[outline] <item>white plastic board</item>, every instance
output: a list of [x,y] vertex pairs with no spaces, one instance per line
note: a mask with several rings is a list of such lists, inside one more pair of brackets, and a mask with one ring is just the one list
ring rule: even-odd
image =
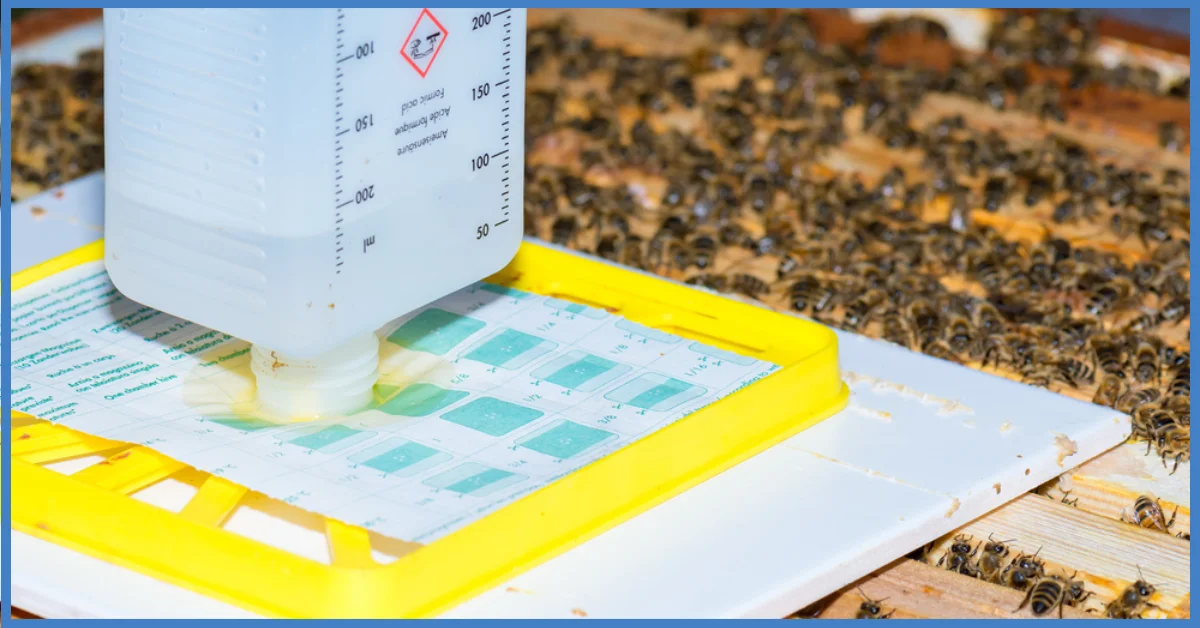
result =
[[[839,333],[844,374],[852,389],[851,405],[838,415],[698,487],[448,612],[453,617],[768,617],[784,616],[1121,442],[1129,429],[1127,419],[1115,412],[853,335]],[[13,587],[15,605],[51,616],[174,617],[244,616],[244,611],[14,532]],[[316,560],[328,560],[321,535],[269,518],[247,516],[236,522],[238,531],[272,541]],[[83,218],[98,219],[96,181],[82,180],[64,189],[61,211]],[[190,490],[166,483],[140,497],[161,504],[178,503]],[[39,238],[48,258],[62,251],[52,229],[34,235],[17,223],[14,240]],[[50,204],[42,197],[15,206],[17,215],[33,203]]]

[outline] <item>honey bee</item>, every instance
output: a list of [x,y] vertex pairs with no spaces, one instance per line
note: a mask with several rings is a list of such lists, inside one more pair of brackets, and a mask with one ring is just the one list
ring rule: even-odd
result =
[[1122,347],[1106,334],[1093,337],[1090,342],[1092,351],[1096,362],[1103,371],[1123,379],[1125,378],[1125,357]]
[[911,348],[912,342],[912,331],[906,320],[896,308],[890,308],[882,315],[882,334],[884,339],[888,341],[906,348]]
[[979,550],[980,546],[972,548],[971,544],[972,538],[965,535],[956,535],[952,541],[951,546],[936,563],[936,567],[943,567],[947,570],[974,577],[978,575],[979,570],[974,561],[974,557]]
[[952,352],[961,355],[966,354],[973,359],[979,358],[983,352],[983,346],[981,338],[977,333],[969,318],[961,313],[949,318],[948,322],[947,343]]
[[1133,619],[1140,618],[1145,610],[1153,608],[1160,609],[1162,608],[1148,601],[1157,593],[1156,587],[1146,582],[1138,566],[1139,579],[1130,585],[1116,598],[1106,605],[1104,615],[1109,618],[1118,619]]
[[[1156,388],[1143,388],[1141,389],[1128,391],[1119,397],[1114,409],[1125,414],[1132,414],[1139,408],[1143,406],[1154,402],[1158,400],[1160,396],[1160,391]],[[1105,377],[1119,377],[1115,375],[1109,375]]]
[[939,339],[928,343],[920,350],[925,354],[932,357],[952,362],[961,364],[962,361],[958,353],[952,350],[944,340]]
[[1185,298],[1176,298],[1167,303],[1159,312],[1159,317],[1160,321],[1178,324],[1190,315],[1190,302]]
[[1119,277],[1093,287],[1088,295],[1085,310],[1094,317],[1111,311],[1127,300],[1134,291],[1134,284],[1127,279]]
[[579,222],[575,215],[562,215],[555,220],[551,227],[551,241],[555,244],[565,246],[569,246],[579,229]]
[[829,310],[834,303],[837,293],[830,285],[810,275],[803,275],[790,286],[791,305],[796,311],[817,315]]
[[1092,400],[1095,404],[1112,407],[1115,406],[1123,394],[1126,386],[1122,379],[1110,374],[1105,374],[1096,390]]
[[875,310],[887,300],[887,293],[881,289],[871,289],[859,296],[847,306],[843,318],[843,327],[850,330],[858,330],[868,321]]
[[759,299],[764,295],[770,292],[770,286],[764,281],[758,277],[747,273],[739,273],[732,276],[730,283],[731,292],[735,292],[754,299]]
[[623,243],[622,239],[616,234],[603,234],[598,238],[594,253],[600,257],[613,261],[618,261]]
[[859,587],[858,589],[863,601],[855,615],[855,619],[888,619],[894,614],[895,609],[885,614],[882,614],[882,607],[881,603],[889,598],[884,598],[877,600],[871,600]]
[[988,364],[992,363],[996,369],[1003,363],[1012,363],[1016,361],[1017,353],[1025,348],[1026,342],[1018,333],[1009,333],[990,335],[983,339],[983,354],[981,362],[981,368],[987,368]]
[[1081,384],[1091,384],[1094,380],[1094,376],[1093,369],[1085,363],[1073,358],[1069,358],[1058,361],[1057,365],[1059,377],[1073,388],[1079,388]]
[[[922,351],[928,353],[927,349],[942,338],[942,319],[937,309],[927,299],[919,299],[910,304],[908,310],[908,318],[912,322],[918,345]],[[947,352],[953,354],[947,347]]]
[[1061,372],[1053,363],[1049,362],[1049,354],[1039,351],[1029,354],[1029,360],[1023,363],[1020,368],[1021,379],[1022,383],[1044,388],[1049,386],[1051,382],[1059,378]]
[[989,533],[988,542],[983,545],[983,553],[978,562],[979,577],[984,580],[996,584],[1000,584],[1004,565],[1003,561],[1011,553],[1008,544],[1013,542],[1017,539],[1001,541],[994,540]]
[[983,302],[977,305],[975,313],[975,319],[976,327],[986,335],[991,335],[1003,332],[1006,328],[1006,324],[1003,318],[995,306],[987,302]]
[[1004,569],[1001,575],[1002,584],[1011,588],[1023,591],[1027,590],[1035,580],[1045,575],[1044,562],[1036,557],[1040,553],[1040,549],[1032,555],[1020,554]]
[[1159,499],[1145,495],[1141,495],[1135,500],[1131,515],[1127,516],[1123,508],[1121,515],[1122,521],[1148,529],[1168,533],[1170,528],[1175,522],[1178,506],[1176,506],[1169,519],[1165,516],[1165,512],[1161,507]]
[[728,279],[725,275],[709,273],[701,273],[688,278],[685,283],[689,285],[699,286],[719,292],[726,292],[729,284]]
[[1178,422],[1182,425],[1190,427],[1190,398],[1187,396],[1170,396],[1164,402],[1164,407],[1175,414]]
[[1176,370],[1168,386],[1167,393],[1170,397],[1177,398],[1190,398],[1190,365],[1184,365]]
[[694,266],[700,270],[704,270],[712,266],[717,250],[717,238],[708,233],[700,233],[693,236],[684,247],[679,248],[676,253],[676,266],[682,270]]
[[1060,619],[1063,615],[1063,607],[1076,605],[1091,595],[1091,591],[1086,593],[1082,582],[1073,580],[1077,572],[1070,577],[1056,576],[1048,576],[1039,577],[1029,589],[1027,594],[1022,602],[1014,612],[1018,612],[1028,604],[1033,615],[1039,617],[1051,613],[1054,609],[1058,608]]
[[1170,472],[1171,476],[1177,471],[1180,464],[1190,459],[1190,428],[1184,427],[1175,422],[1161,428],[1156,435],[1158,446],[1165,469],[1167,465],[1167,459],[1172,457],[1174,464]]
[[1184,131],[1179,126],[1172,122],[1168,121],[1159,124],[1159,143],[1161,147],[1169,151],[1175,152],[1179,151],[1186,142]]
[[1011,193],[1011,185],[1009,181],[1006,177],[998,176],[993,176],[986,181],[984,188],[984,201],[983,206],[986,211],[994,213],[998,211],[1006,202],[1008,197]]
[[1133,413],[1133,437],[1138,438],[1144,438],[1147,442],[1147,448],[1146,455],[1148,455],[1155,440],[1160,431],[1166,427],[1175,423],[1174,415],[1160,407],[1156,406],[1143,406]]
[[1133,374],[1138,381],[1144,384],[1153,380],[1161,382],[1160,348],[1144,338],[1138,340],[1133,353]]

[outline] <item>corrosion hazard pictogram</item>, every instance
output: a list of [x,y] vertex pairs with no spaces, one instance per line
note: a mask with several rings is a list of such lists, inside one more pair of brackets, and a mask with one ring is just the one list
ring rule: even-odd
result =
[[445,42],[448,33],[445,28],[428,9],[423,9],[413,26],[401,50],[401,55],[418,73],[423,78],[427,75],[433,63]]

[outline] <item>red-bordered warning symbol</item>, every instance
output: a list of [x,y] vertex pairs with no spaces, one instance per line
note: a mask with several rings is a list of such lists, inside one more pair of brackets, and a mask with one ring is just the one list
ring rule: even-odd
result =
[[401,55],[424,79],[445,42],[448,33],[444,26],[438,21],[428,9],[423,9],[402,47]]

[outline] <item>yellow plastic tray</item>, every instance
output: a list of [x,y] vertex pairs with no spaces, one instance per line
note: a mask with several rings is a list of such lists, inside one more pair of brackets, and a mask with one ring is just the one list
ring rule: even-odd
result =
[[[15,529],[268,616],[322,618],[433,617],[778,443],[845,407],[849,394],[839,375],[836,337],[827,327],[526,242],[513,261],[488,281],[607,309],[660,330],[779,364],[781,370],[587,466],[455,532],[407,554],[385,566],[372,560],[370,532],[330,519],[324,519],[332,564],[303,557],[221,528],[248,493],[245,488],[195,470],[144,447],[108,441],[13,413],[12,524]],[[178,473],[199,482],[199,490],[181,512],[175,513],[129,497],[137,491]],[[101,241],[13,276],[15,290],[81,263],[103,259]],[[67,476],[40,465],[95,453],[108,456],[106,462]]]

